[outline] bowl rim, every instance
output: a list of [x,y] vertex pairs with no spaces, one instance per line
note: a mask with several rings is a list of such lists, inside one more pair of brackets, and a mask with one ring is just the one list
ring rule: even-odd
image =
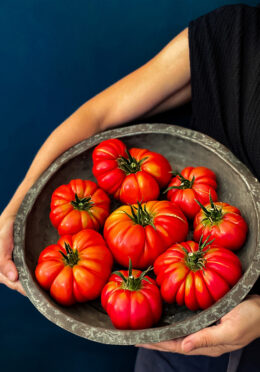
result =
[[[249,292],[260,275],[260,184],[247,167],[225,146],[209,136],[197,131],[170,124],[155,123],[151,124],[139,124],[121,127],[105,131],[92,136],[71,147],[57,158],[41,175],[28,191],[21,204],[16,216],[13,233],[14,243],[13,258],[19,273],[19,279],[29,299],[38,310],[48,319],[65,330],[87,339],[101,343],[119,345],[130,345],[164,341],[188,335],[214,323],[242,301]],[[170,135],[195,142],[208,150],[212,151],[237,173],[238,173],[247,187],[254,206],[257,227],[255,256],[249,266],[240,279],[230,291],[212,306],[188,318],[168,325],[140,330],[126,330],[110,329],[93,326],[72,318],[53,306],[38,289],[26,263],[24,254],[26,223],[27,218],[39,194],[56,171],[63,165],[72,159],[95,146],[104,140],[112,138],[120,138],[149,133]]]

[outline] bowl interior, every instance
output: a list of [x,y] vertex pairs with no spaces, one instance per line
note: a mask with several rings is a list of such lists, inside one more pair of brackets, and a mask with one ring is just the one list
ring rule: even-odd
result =
[[[49,221],[51,195],[57,186],[68,183],[72,179],[78,178],[87,179],[95,181],[92,171],[92,152],[95,146],[85,149],[83,144],[83,150],[78,156],[68,156],[64,164],[52,173],[50,177],[38,194],[27,215],[26,220],[23,252],[24,260],[30,279],[30,286],[34,286],[34,292],[39,294],[49,309],[54,309],[54,313],[64,314],[64,323],[68,319],[70,323],[79,322],[81,327],[93,327],[98,329],[115,330],[109,318],[102,308],[99,299],[88,303],[78,304],[68,307],[61,306],[54,301],[47,292],[40,287],[35,278],[34,272],[40,252],[47,246],[57,242],[58,234]],[[140,133],[134,134],[126,131],[118,135],[128,147],[148,148],[164,155],[171,163],[173,170],[181,171],[185,166],[207,166],[217,174],[219,200],[234,205],[240,209],[249,226],[249,233],[245,245],[237,253],[241,260],[244,273],[248,270],[251,261],[256,251],[258,230],[255,203],[248,184],[240,173],[239,169],[235,167],[222,157],[221,153],[207,147],[191,138],[184,138],[176,134],[160,133],[158,129],[157,133]],[[165,305],[162,319],[154,329],[165,329],[170,325],[181,322],[187,327],[194,316],[199,317],[203,311],[192,312],[183,307],[178,307],[174,305]],[[66,329],[66,324],[56,323]],[[113,202],[111,208],[115,208],[117,204]],[[143,331],[135,331],[138,335]],[[214,311],[214,304],[211,311]]]

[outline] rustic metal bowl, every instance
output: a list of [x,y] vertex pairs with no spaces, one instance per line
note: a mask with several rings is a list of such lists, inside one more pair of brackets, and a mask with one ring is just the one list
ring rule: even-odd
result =
[[[257,179],[253,177],[249,170],[225,147],[211,138],[203,134],[176,126],[161,124],[141,124],[108,131],[94,136],[72,147],[58,158],[41,176],[28,192],[22,203],[16,218],[14,229],[14,259],[18,269],[21,282],[30,300],[43,315],[59,326],[75,334],[94,341],[111,344],[129,345],[167,340],[187,335],[212,324],[242,301],[258,278],[260,271],[260,226],[259,222],[260,200],[260,187]],[[216,173],[219,183],[218,195],[220,200],[234,205],[241,209],[243,215],[249,226],[249,234],[245,245],[238,253],[242,263],[244,274],[237,284],[221,299],[208,309],[202,311],[192,312],[183,307],[178,307],[174,305],[165,306],[163,317],[158,325],[149,329],[133,331],[129,330],[125,331],[115,329],[100,305],[99,300],[83,304],[78,304],[67,308],[59,305],[36,282],[34,272],[39,255],[43,248],[57,241],[58,237],[57,233],[50,223],[49,216],[51,195],[55,188],[62,184],[67,183],[74,178],[79,178],[95,180],[92,174],[92,151],[97,144],[108,138],[121,138],[128,146],[149,148],[166,156],[170,162],[174,170],[180,170],[186,166],[206,166],[210,168]]]

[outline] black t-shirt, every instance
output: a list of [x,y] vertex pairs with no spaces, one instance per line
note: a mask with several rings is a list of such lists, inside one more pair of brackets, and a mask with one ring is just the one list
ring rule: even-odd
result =
[[[205,133],[225,145],[249,168],[260,181],[260,8],[243,5],[228,5],[200,17],[189,24],[189,39],[192,97],[192,103],[179,108],[153,117],[150,122],[161,122],[172,123],[183,126]],[[237,372],[260,372],[260,337],[243,349],[243,351]],[[177,363],[176,370],[181,366],[173,353],[163,353],[162,357],[167,363],[165,370],[173,371],[171,366]],[[208,362],[207,357],[200,357],[201,371],[208,370]],[[260,279],[251,291],[260,294]],[[186,369],[187,365],[184,359],[184,365]],[[172,359],[172,365],[168,359]],[[162,354],[157,352],[158,357]]]
[[[191,22],[189,26],[189,38],[192,94],[192,109],[191,128],[207,134],[227,146],[250,170],[260,181],[260,8],[243,5],[233,5],[220,8]],[[260,371],[260,360],[259,356],[260,344],[259,338],[244,348],[237,372],[252,371]],[[258,280],[251,292],[260,294],[260,280]]]
[[[192,94],[192,111],[191,128],[207,134],[227,146],[250,170],[260,181],[260,8],[243,5],[233,5],[220,8],[191,22],[189,26],[189,38]],[[260,283],[259,279],[252,291],[260,295]]]
[[238,158],[248,166],[258,179],[260,179],[260,55],[260,8],[251,7],[243,5],[222,7],[191,22],[189,26],[189,35],[192,99],[192,127],[211,136],[228,147]]

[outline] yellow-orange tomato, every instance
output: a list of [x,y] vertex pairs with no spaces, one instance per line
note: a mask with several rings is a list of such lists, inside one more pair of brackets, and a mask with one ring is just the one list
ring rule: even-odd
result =
[[242,275],[242,267],[239,259],[233,252],[218,245],[209,245],[205,242],[200,245],[193,241],[188,241],[173,245],[155,260],[154,267],[154,271],[157,277],[156,279],[157,283],[160,287],[162,298],[169,303],[177,302],[178,305],[186,305],[190,310],[205,309],[211,305],[227,293]]
[[104,237],[116,261],[125,267],[128,267],[129,257],[132,261],[133,267],[138,268],[145,268],[153,263],[157,256],[167,249],[173,243],[185,240],[188,232],[188,223],[186,218],[180,209],[175,205],[168,201],[151,201],[141,204],[136,204],[131,206],[127,205],[122,206],[109,215],[105,223],[104,228]]
[[106,245],[104,240],[100,234],[94,230],[86,229],[72,236],[68,235],[62,236],[57,243],[47,247],[41,252],[35,272],[36,278],[39,283],[45,290],[49,290],[52,297],[59,303],[66,306],[74,304],[76,302],[83,302],[97,298],[100,294],[110,274],[113,261],[112,255]]
[[52,193],[51,206],[50,219],[54,227],[58,229],[59,235],[70,234],[74,234],[84,229],[88,228],[98,230],[102,227],[109,213],[110,204],[110,200],[106,193],[100,188],[99,188],[95,182],[88,180],[75,179],[70,181],[69,184],[60,186]]

